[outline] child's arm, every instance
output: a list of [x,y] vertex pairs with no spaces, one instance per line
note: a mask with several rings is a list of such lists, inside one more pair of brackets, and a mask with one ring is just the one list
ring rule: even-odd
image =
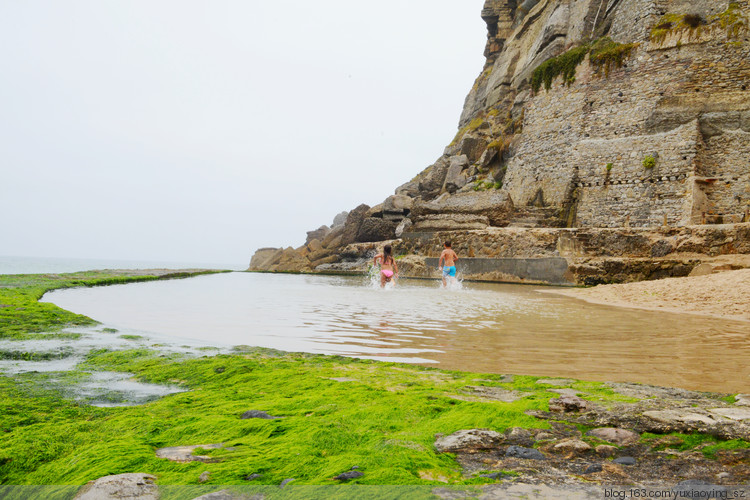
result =
[[394,258],[393,263],[394,271],[394,275],[398,276],[398,267]]
[[377,262],[379,258],[382,258],[382,254],[378,254],[374,257],[373,261],[373,265],[377,265]]
[[445,258],[445,252],[442,252],[439,259],[438,267],[440,268],[442,267],[442,263]]
[[454,262],[458,260],[459,258],[457,254],[456,254],[454,250],[453,253]]

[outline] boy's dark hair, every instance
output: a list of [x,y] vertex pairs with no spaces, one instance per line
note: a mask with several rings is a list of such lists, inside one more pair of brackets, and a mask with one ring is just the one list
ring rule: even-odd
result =
[[445,240],[444,246],[450,248],[451,246],[451,242],[452,241],[448,240],[446,242]]

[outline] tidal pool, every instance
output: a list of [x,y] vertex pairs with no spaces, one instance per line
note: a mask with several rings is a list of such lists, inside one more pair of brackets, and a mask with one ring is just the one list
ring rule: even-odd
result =
[[603,306],[542,292],[550,288],[516,285],[465,283],[457,290],[442,290],[435,281],[403,280],[393,289],[382,290],[363,277],[342,277],[232,273],[186,279],[53,291],[42,299],[95,319],[109,326],[179,343],[221,346],[247,345],[308,352],[427,364],[445,369],[567,377],[604,381],[626,381],[721,392],[750,392],[750,323],[729,321],[705,317]]

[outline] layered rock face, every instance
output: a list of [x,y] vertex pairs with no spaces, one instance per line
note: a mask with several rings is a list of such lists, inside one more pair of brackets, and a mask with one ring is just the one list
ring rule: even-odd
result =
[[[475,232],[490,232],[495,245],[504,238],[513,238],[517,228],[569,228],[573,231],[619,228],[647,232],[667,228],[722,224],[729,235],[736,231],[726,225],[750,223],[750,23],[750,0],[487,0],[481,14],[487,25],[486,65],[467,96],[456,137],[437,160],[378,206],[354,209],[343,225],[341,241],[328,241],[325,255],[310,249],[311,240],[295,253],[305,255],[307,265],[287,251],[272,264],[257,262],[250,268],[280,270],[294,261],[297,270],[311,270],[358,253],[346,245],[396,239],[418,255],[426,234],[440,234],[458,241],[477,241]],[[532,250],[518,256],[536,257]],[[700,248],[700,253],[711,254],[711,248]]]

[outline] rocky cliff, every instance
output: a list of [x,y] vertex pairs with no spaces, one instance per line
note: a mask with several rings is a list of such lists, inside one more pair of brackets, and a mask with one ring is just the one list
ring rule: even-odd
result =
[[[512,263],[488,264],[479,275],[553,282],[583,283],[584,277],[574,270],[587,266],[586,279],[605,281],[654,278],[642,266],[667,269],[666,274],[686,274],[706,256],[748,252],[750,196],[750,0],[487,0],[481,13],[488,29],[484,68],[466,98],[456,136],[437,160],[376,207],[359,206],[332,225],[309,233],[306,245],[297,249],[262,249],[252,258],[251,270],[326,271],[356,269],[376,241],[393,240],[397,251],[415,256],[403,266],[414,274],[430,275],[424,259],[436,251],[434,241],[451,237],[471,259],[564,259],[568,269],[557,278],[527,276]],[[590,241],[593,233],[608,241],[609,249],[570,250],[565,241]],[[622,259],[632,270],[613,275],[602,259]],[[642,248],[636,250],[620,242],[640,238]],[[514,247],[513,256],[496,249]]]

